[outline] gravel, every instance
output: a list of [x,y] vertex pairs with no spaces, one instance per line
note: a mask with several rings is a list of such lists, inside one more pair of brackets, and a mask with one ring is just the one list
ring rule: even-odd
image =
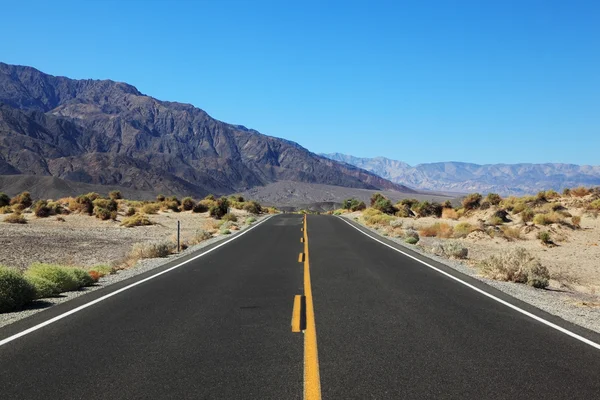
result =
[[210,245],[233,237],[266,219],[268,215],[256,217],[256,221],[250,225],[241,226],[239,231],[233,231],[228,235],[221,235],[204,241],[196,245],[192,246],[181,252],[164,258],[142,259],[134,266],[127,269],[121,270],[114,274],[102,277],[96,285],[76,291],[62,293],[59,297],[42,299],[34,302],[25,310],[7,313],[0,313],[0,328],[49,308],[55,305],[60,304],[102,288],[157,268],[167,263],[185,256],[202,249]]
[[[586,301],[598,301],[597,297],[574,292],[538,289],[522,284],[492,280],[478,275],[476,269],[457,260],[442,258],[425,251],[418,246],[408,245],[402,241],[402,238],[386,237],[385,238],[413,251],[485,283],[515,298],[532,305],[546,312],[593,331],[600,333],[600,308],[583,306],[575,304]],[[363,227],[375,234],[381,236],[377,230],[346,216],[341,216],[346,219],[358,223]]]

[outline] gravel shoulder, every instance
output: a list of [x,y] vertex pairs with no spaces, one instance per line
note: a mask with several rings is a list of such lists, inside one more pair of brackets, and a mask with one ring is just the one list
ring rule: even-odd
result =
[[[20,311],[7,313],[0,313],[0,328],[23,319],[54,306],[122,281],[165,265],[165,264],[199,251],[213,244],[230,239],[252,227],[269,217],[269,215],[263,215],[256,218],[256,222],[250,225],[241,226],[239,230],[233,232],[229,235],[220,235],[204,241],[196,245],[192,246],[181,252],[164,258],[143,259],[137,262],[135,266],[118,271],[114,274],[100,278],[99,282],[93,286],[84,288],[77,291],[66,292],[55,298],[46,298],[34,302],[26,309]],[[134,233],[135,229],[130,231]]]
[[[442,258],[425,251],[418,246],[406,244],[399,238],[389,236],[381,238],[391,241],[401,246],[447,266],[497,289],[517,299],[532,305],[544,311],[590,330],[600,333],[600,308],[583,306],[581,304],[586,301],[595,302],[599,297],[578,292],[566,290],[550,290],[536,289],[527,285],[491,280],[479,275],[477,269],[457,260]],[[376,235],[381,236],[379,231],[364,224],[359,220],[355,220],[353,214],[347,214],[340,217],[359,224],[364,228]]]

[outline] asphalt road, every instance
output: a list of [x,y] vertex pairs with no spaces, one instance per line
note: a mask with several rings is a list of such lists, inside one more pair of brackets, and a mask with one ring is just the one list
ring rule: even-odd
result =
[[[281,215],[272,218],[246,234],[189,263],[0,346],[0,399],[296,399],[303,398],[305,334],[290,331],[294,295],[304,294],[304,270],[298,256],[305,248],[301,242],[303,219],[297,215]],[[321,389],[323,399],[600,399],[600,351],[511,309],[367,237],[337,217],[308,216],[308,229],[311,281]],[[155,270],[52,308],[0,329],[1,340],[159,271]],[[453,274],[515,304],[598,342],[598,336],[545,314],[448,269]],[[160,269],[165,270],[182,261],[178,260]]]

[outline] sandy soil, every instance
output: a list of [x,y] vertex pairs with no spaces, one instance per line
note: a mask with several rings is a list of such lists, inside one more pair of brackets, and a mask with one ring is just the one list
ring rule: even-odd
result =
[[[61,216],[65,221],[59,222],[56,217],[36,218],[32,213],[24,214],[28,220],[27,224],[12,224],[0,222],[0,264],[24,269],[33,262],[61,263],[70,265],[89,266],[101,264],[116,264],[125,259],[135,243],[176,241],[177,221],[181,221],[181,238],[183,243],[191,240],[199,229],[209,231],[215,236],[219,235],[217,222],[205,213],[196,214],[189,212],[161,212],[157,214],[148,216],[156,225],[130,228],[121,227],[120,223],[125,216],[119,215],[116,221],[103,221],[91,216],[74,214]],[[239,217],[238,224],[243,224],[249,215],[246,211],[232,210]],[[4,219],[2,214],[0,221]]]
[[[600,219],[593,214],[585,213],[583,209],[566,204],[568,212],[575,216],[581,216],[581,229],[576,229],[565,225],[557,224],[538,226],[531,223],[524,225],[519,216],[508,216],[514,221],[503,225],[521,231],[521,239],[511,239],[499,234],[492,238],[487,233],[479,231],[473,232],[463,239],[441,239],[421,236],[421,240],[418,245],[427,251],[440,241],[449,240],[459,241],[470,251],[466,264],[476,268],[477,262],[492,255],[497,255],[512,248],[523,247],[540,260],[549,270],[553,279],[550,283],[550,289],[564,289],[589,295],[600,296]],[[454,226],[461,222],[468,222],[475,226],[487,220],[496,210],[490,209],[483,211],[479,211],[466,218],[455,220],[439,218],[398,218],[402,223],[402,229],[412,228],[416,230],[442,222]],[[544,246],[536,236],[539,231],[548,231],[556,245]],[[391,228],[379,228],[382,233],[395,234]],[[351,213],[348,217],[360,217],[361,213]]]

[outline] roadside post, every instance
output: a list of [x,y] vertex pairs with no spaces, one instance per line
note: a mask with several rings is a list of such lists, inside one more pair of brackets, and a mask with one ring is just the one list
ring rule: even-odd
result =
[[179,254],[180,250],[180,222],[178,219],[177,224],[177,251]]

